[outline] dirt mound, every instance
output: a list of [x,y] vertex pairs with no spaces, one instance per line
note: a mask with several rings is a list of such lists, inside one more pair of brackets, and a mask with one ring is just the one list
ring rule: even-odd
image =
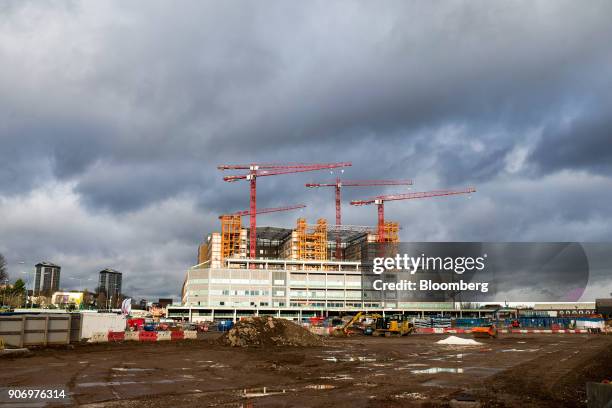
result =
[[319,337],[300,326],[288,320],[269,317],[250,317],[241,320],[231,329],[219,339],[221,344],[237,347],[253,347],[292,346],[303,347],[314,346],[319,346],[323,344]]

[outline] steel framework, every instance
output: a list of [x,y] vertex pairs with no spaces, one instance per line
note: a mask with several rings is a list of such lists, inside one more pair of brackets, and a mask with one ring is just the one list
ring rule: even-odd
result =
[[[361,187],[378,186],[413,185],[413,180],[409,179],[401,180],[342,180],[338,176],[335,181],[322,183],[308,183],[304,186],[311,188],[328,187],[335,187],[335,199],[336,221],[336,225],[342,225],[341,216],[341,189],[344,187]],[[341,251],[340,242],[336,242],[336,258],[341,258]],[[395,234],[397,237],[397,224],[396,226]]]
[[[228,258],[240,251],[240,245],[242,226],[241,217],[250,213],[249,209],[229,214],[220,215],[221,225],[221,260]],[[289,206],[272,208],[265,208],[257,210],[257,214],[262,214],[287,211],[305,208],[307,205],[301,204]]]

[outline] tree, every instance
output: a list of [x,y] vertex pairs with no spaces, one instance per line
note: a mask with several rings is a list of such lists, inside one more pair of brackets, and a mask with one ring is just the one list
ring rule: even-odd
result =
[[107,299],[106,295],[104,291],[100,291],[98,294],[97,299],[97,308],[100,309],[106,309],[107,307],[106,302],[107,304]]
[[26,290],[25,283],[22,279],[18,279],[12,287],[5,288],[4,293],[3,300],[5,304],[11,307],[15,308],[22,307],[26,298]]
[[20,277],[14,284],[12,289],[15,294],[25,294],[26,292],[26,286],[24,281],[23,281]]
[[0,284],[4,284],[4,282],[8,280],[8,274],[7,265],[5,257],[1,254],[0,255]]

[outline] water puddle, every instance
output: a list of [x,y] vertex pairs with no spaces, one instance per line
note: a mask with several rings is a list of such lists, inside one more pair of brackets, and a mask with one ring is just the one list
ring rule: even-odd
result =
[[305,388],[310,389],[323,390],[327,390],[337,388],[336,386],[328,384],[313,384],[305,386]]
[[118,386],[128,385],[143,384],[171,384],[180,381],[185,381],[183,380],[158,380],[154,381],[120,381],[98,382],[90,382],[77,384],[76,387],[80,387],[87,388],[95,387]]
[[376,387],[379,385],[372,383],[366,382],[364,383],[356,383],[355,386],[362,387]]
[[354,379],[354,378],[347,374],[339,374],[335,376],[323,376],[318,378],[322,379],[326,379],[339,381],[346,380],[350,380]]
[[512,348],[514,349],[506,349],[500,351],[502,352],[536,352],[540,350],[541,349],[516,349]]
[[478,376],[488,376],[499,373],[500,372],[504,370],[504,368],[496,367],[464,367],[464,371],[467,373],[472,374]]
[[422,386],[431,387],[451,387],[455,385],[452,381],[441,379],[432,379],[425,382],[421,383]]
[[131,368],[120,367],[116,368],[112,368],[113,371],[130,372],[139,372],[150,371],[154,371],[154,369],[152,368]]
[[431,368],[416,370],[411,370],[411,373],[416,374],[428,374],[449,373],[463,373],[463,368],[451,368],[435,367],[431,367]]
[[356,357],[352,355],[345,355],[347,356],[338,357],[334,356],[324,357],[322,359],[323,361],[336,362],[353,362],[357,361],[362,362],[373,362],[377,361],[376,358],[363,356],[358,356]]
[[427,399],[427,397],[419,393],[415,392],[405,392],[403,393],[394,395],[394,398],[401,399],[422,400],[423,400]]
[[245,398],[254,398],[268,396],[273,395],[284,394],[288,391],[284,389],[276,389],[265,387],[260,388],[244,389],[241,395]]

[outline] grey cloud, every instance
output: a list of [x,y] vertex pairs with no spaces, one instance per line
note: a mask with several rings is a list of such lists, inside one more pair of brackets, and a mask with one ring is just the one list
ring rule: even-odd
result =
[[[600,111],[596,114],[578,118],[565,125],[551,126],[545,129],[540,142],[531,157],[539,166],[544,174],[567,168],[572,169],[585,170],[600,174],[611,175],[612,165],[612,120],[610,116],[610,106],[606,105],[604,111]],[[596,110],[602,109],[599,107],[592,107]]]
[[[402,222],[404,239],[540,240],[611,239],[607,186],[610,182],[610,73],[611,3],[597,0],[587,6],[570,1],[491,3],[386,2],[384,7],[363,2],[266,3],[184,2],[171,6],[163,2],[4,2],[0,28],[0,94],[0,203],[6,199],[5,211],[33,192],[56,199],[51,186],[64,186],[79,204],[72,210],[56,215],[58,224],[46,224],[35,216],[19,218],[19,224],[0,226],[14,238],[0,243],[0,250],[24,257],[35,235],[38,258],[59,252],[70,267],[122,266],[138,276],[133,290],[154,291],[154,286],[145,285],[146,270],[162,264],[176,271],[192,262],[196,246],[205,233],[217,227],[219,214],[248,208],[247,183],[224,183],[215,167],[219,163],[353,161],[343,178],[415,178],[414,191],[475,185],[479,191],[471,198],[395,203],[387,209],[389,218]],[[327,171],[308,174],[263,178],[258,182],[258,206],[267,207],[304,202],[308,207],[300,215],[333,219],[332,191],[304,189],[304,182],[334,178]],[[395,188],[344,189],[344,220],[352,224],[375,224],[374,208],[351,208],[349,199],[399,191]],[[262,223],[293,225],[297,213],[280,213],[260,218]],[[139,231],[127,239],[121,233],[107,231],[107,239],[90,237],[119,223]],[[69,212],[84,210],[92,221],[84,230],[72,226]],[[525,150],[512,167],[507,161],[519,149]],[[156,264],[145,256],[152,251],[160,254]],[[171,279],[154,283],[164,285],[183,274],[174,271]],[[154,218],[147,229],[139,217]],[[164,207],[176,201],[181,209]],[[48,234],[35,223],[49,226]],[[176,217],[186,211],[198,213]]]

